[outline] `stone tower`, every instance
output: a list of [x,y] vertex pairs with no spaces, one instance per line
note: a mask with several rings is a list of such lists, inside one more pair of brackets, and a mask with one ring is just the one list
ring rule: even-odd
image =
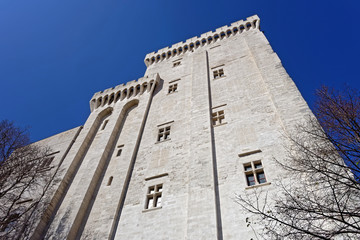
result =
[[254,239],[254,232],[246,226],[245,215],[235,201],[235,194],[243,194],[257,187],[272,191],[274,178],[281,176],[273,162],[273,157],[281,159],[284,155],[282,133],[290,130],[298,120],[311,112],[260,29],[260,19],[256,15],[209,32],[146,55],[145,62],[147,68],[144,77],[94,94],[90,102],[91,112],[83,127],[79,127],[43,140],[39,143],[50,145],[55,152],[52,164],[58,180],[53,183],[52,191],[48,193],[50,203],[34,232],[33,239],[130,239]]

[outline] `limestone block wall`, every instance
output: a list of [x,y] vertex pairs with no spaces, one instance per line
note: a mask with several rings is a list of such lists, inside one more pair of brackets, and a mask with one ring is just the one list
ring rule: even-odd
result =
[[[283,175],[274,165],[274,158],[281,159],[285,156],[283,135],[292,130],[297,122],[312,113],[259,27],[260,20],[256,15],[246,19],[173,45],[145,56],[147,69],[143,78],[96,93],[90,101],[91,114],[66,157],[63,165],[62,180],[54,195],[52,207],[47,213],[48,224],[40,224],[34,236],[43,236],[47,239],[243,239],[256,238],[254,231],[246,226],[246,216],[235,202],[235,194],[246,194],[256,189],[274,191],[274,182]],[[248,187],[244,166],[261,162],[267,182]],[[160,202],[154,197],[153,192],[162,197]]]
[[67,157],[69,152],[76,141],[78,136],[82,129],[82,126],[63,132],[42,140],[34,143],[35,144],[41,146],[49,147],[51,149],[51,153],[50,157],[54,157],[50,165],[51,169],[52,181],[50,185],[44,200],[48,203],[41,219],[38,219],[37,227],[34,231],[33,235],[33,239],[37,239],[41,236],[42,229],[46,228],[47,223],[49,222],[52,217],[52,214],[57,201],[56,193],[59,188],[61,181],[64,177],[68,168],[71,163]]

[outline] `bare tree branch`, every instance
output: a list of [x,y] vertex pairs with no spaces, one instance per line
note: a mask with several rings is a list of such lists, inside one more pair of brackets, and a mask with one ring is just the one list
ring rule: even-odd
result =
[[318,98],[315,114],[317,119],[311,117],[304,123],[298,126],[296,131],[286,136],[289,143],[285,146],[287,150],[287,158],[274,160],[285,171],[287,178],[278,179],[275,185],[277,190],[276,198],[270,199],[267,192],[255,192],[237,195],[237,201],[244,211],[253,214],[264,227],[262,234],[263,238],[274,239],[356,239],[360,238],[360,134],[360,93],[354,90],[348,89],[342,92],[338,92],[323,86],[317,93]]

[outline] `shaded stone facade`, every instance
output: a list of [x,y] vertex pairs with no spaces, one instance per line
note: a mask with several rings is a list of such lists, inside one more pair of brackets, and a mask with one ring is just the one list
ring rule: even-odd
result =
[[281,62],[260,29],[260,20],[256,15],[216,30],[146,55],[145,60],[147,67],[144,77],[94,94],[90,102],[91,113],[83,126],[41,141],[58,151],[52,163],[57,172],[57,180],[49,193],[50,204],[34,233],[33,239],[133,239],[254,239],[254,231],[246,226],[244,214],[235,200],[235,194],[243,194],[255,188],[264,188],[271,192],[274,187],[273,181],[281,174],[274,164],[273,158],[284,158],[282,133],[291,130],[299,120],[311,112],[295,85],[282,66]]

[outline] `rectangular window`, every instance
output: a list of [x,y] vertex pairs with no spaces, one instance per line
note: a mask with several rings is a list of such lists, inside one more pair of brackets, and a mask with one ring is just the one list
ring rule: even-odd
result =
[[214,79],[220,78],[226,76],[224,74],[224,70],[221,68],[213,71],[213,75]]
[[42,162],[40,167],[43,168],[49,168],[52,162],[55,157],[48,157],[44,158]]
[[177,87],[178,87],[177,83],[175,84],[169,85],[168,94],[173,93],[177,91]]
[[173,67],[175,67],[179,66],[181,62],[179,61],[173,63]]
[[157,141],[160,142],[165,140],[169,140],[170,138],[170,132],[171,126],[165,126],[167,127],[159,128],[158,134],[158,138]]
[[105,120],[101,129],[102,130],[104,130],[108,122],[108,120]]
[[212,122],[213,126],[221,125],[221,124],[225,123],[225,119],[224,110],[219,110],[221,111],[213,112],[212,115]]
[[265,183],[267,182],[264,171],[261,161],[255,161],[253,162],[247,163],[243,165],[244,167],[244,171],[246,178],[247,184],[248,186],[252,186]]
[[158,185],[150,186],[148,189],[148,191],[146,197],[146,202],[145,209],[149,209],[161,207],[162,201],[162,184],[156,184]]
[[115,151],[115,155],[116,157],[120,157],[121,156],[124,145],[125,144],[120,144],[122,145],[118,145]]
[[121,154],[122,153],[122,149],[118,149],[116,156],[119,157]]

